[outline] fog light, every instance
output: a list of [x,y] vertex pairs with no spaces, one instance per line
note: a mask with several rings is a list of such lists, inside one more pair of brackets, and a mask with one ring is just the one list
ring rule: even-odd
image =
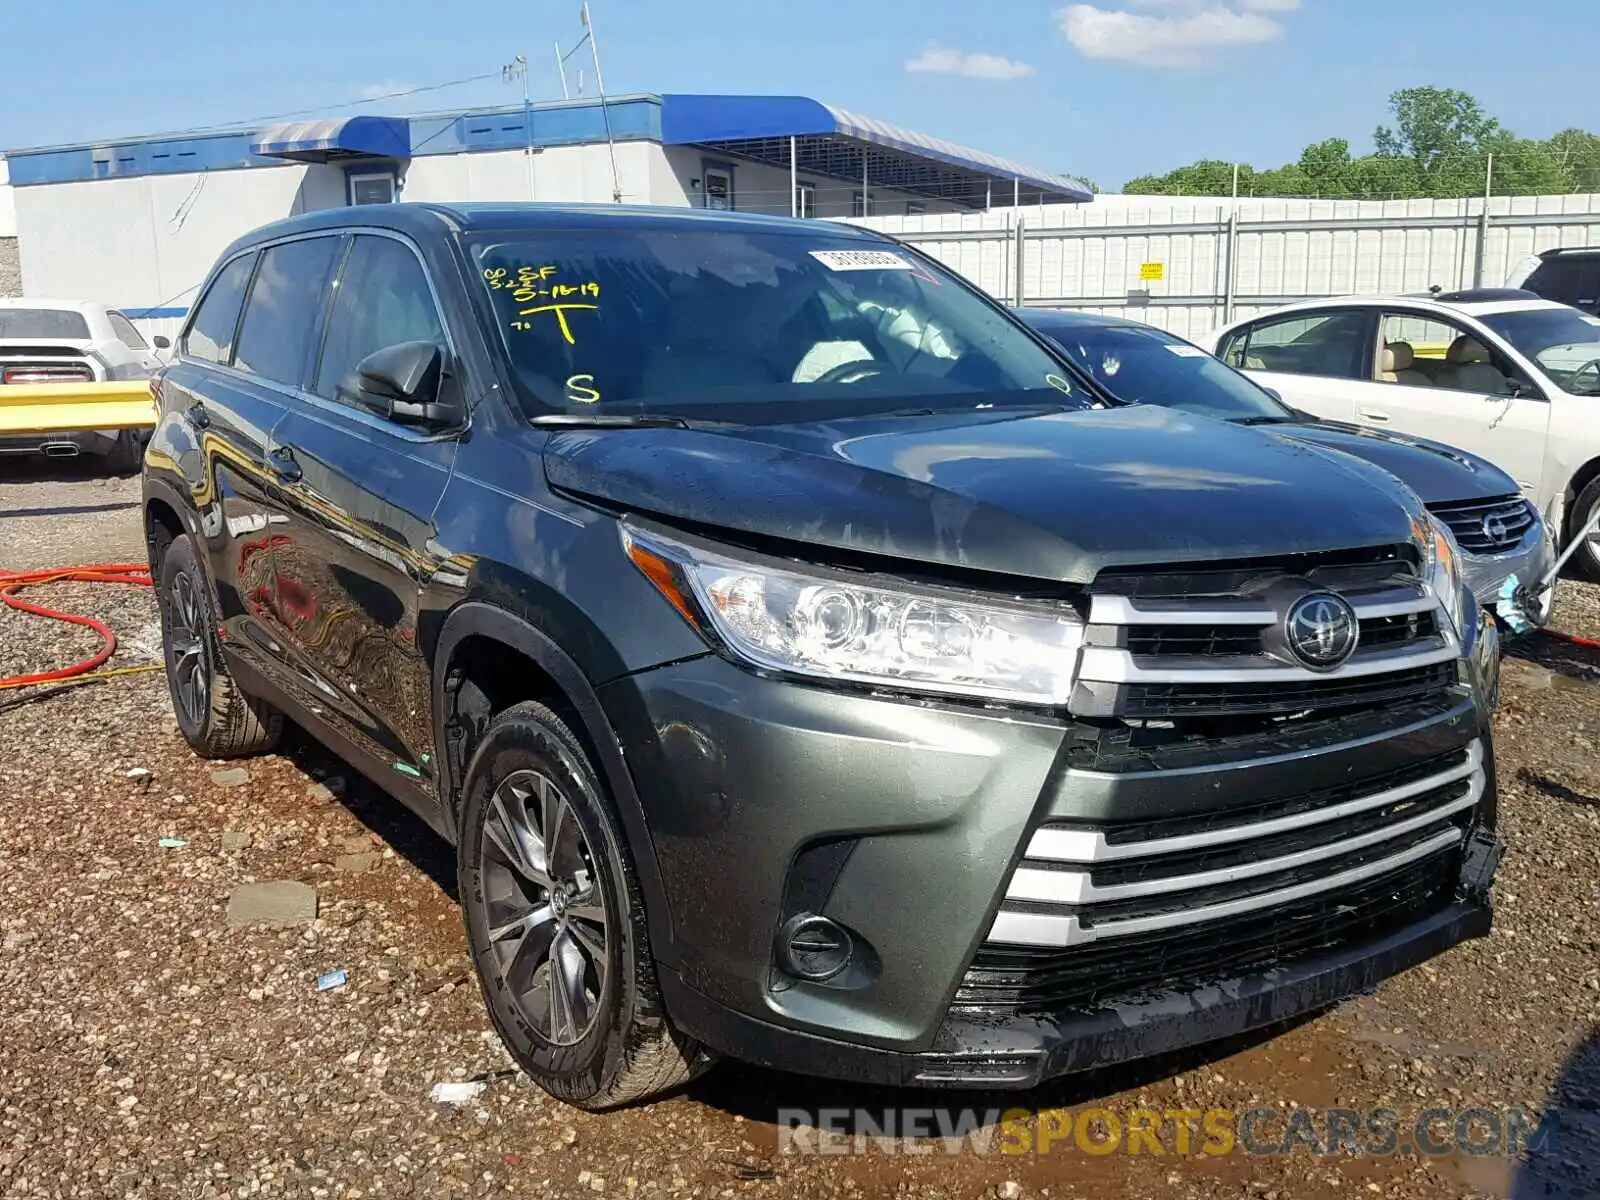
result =
[[790,919],[780,928],[776,941],[776,949],[779,965],[789,974],[809,982],[822,982],[837,976],[850,964],[853,951],[852,939],[846,930],[827,918],[812,913],[802,913]]

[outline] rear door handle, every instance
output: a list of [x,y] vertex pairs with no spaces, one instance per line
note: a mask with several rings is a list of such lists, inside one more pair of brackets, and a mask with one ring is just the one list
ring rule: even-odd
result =
[[186,414],[192,424],[198,428],[203,429],[210,427],[211,419],[203,403],[196,401],[186,410]]
[[303,473],[300,465],[296,460],[291,446],[277,446],[269,454],[269,463],[279,482],[287,484],[295,483],[301,480]]
[[1358,409],[1359,416],[1363,419],[1375,423],[1386,423],[1390,421],[1390,416],[1387,412],[1380,410],[1366,408]]

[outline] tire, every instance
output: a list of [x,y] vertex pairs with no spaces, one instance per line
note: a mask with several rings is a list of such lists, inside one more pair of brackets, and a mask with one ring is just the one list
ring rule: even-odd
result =
[[144,445],[139,431],[129,429],[118,432],[115,445],[101,457],[105,471],[113,476],[122,477],[138,474],[142,466]]
[[[1593,516],[1596,506],[1600,504],[1600,477],[1586,485],[1578,497],[1571,511],[1567,524],[1569,539],[1575,536]],[[1574,554],[1571,561],[1582,577],[1592,582],[1600,582],[1600,545],[1592,538],[1587,540]]]
[[166,673],[173,708],[182,735],[196,754],[213,759],[236,758],[268,752],[280,741],[283,715],[264,701],[245,693],[228,675],[216,635],[216,608],[204,573],[200,569],[191,539],[181,535],[172,541],[160,559],[158,585]]
[[[491,722],[468,768],[458,850],[458,879],[470,952],[492,1020],[517,1062],[549,1094],[584,1109],[600,1111],[638,1102],[682,1085],[710,1066],[714,1057],[673,1028],[662,1005],[637,877],[610,805],[586,753],[562,718],[541,703],[525,702],[508,709]],[[554,827],[554,855],[545,850],[545,834]]]

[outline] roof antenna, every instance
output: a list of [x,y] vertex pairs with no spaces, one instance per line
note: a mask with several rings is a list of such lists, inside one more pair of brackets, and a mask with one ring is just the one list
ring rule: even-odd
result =
[[591,48],[597,86],[605,128],[613,183],[613,201],[619,204],[623,201],[615,151],[615,146],[597,42],[587,0],[583,0],[581,7],[581,19],[586,31],[585,37]]

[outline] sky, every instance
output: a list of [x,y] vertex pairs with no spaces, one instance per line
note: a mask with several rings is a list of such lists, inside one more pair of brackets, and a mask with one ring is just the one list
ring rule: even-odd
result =
[[[1543,137],[1573,125],[1600,131],[1593,67],[1600,54],[1600,26],[1593,0],[1104,0],[1093,3],[945,0],[591,0],[607,91],[799,94],[1050,170],[1083,175],[1112,192],[1130,178],[1209,157],[1271,167],[1293,160],[1308,142],[1341,135],[1364,153],[1397,88],[1428,84],[1467,90],[1519,136]],[[362,111],[401,114],[520,101],[522,84],[500,79],[499,67],[524,53],[534,100],[560,98],[554,46],[571,47],[582,35],[577,0],[454,6],[431,0],[236,0],[223,3],[8,0],[4,40],[12,50],[0,75],[0,148],[72,143],[255,120],[301,110],[329,116]],[[596,85],[586,48],[568,63],[592,95]]]

